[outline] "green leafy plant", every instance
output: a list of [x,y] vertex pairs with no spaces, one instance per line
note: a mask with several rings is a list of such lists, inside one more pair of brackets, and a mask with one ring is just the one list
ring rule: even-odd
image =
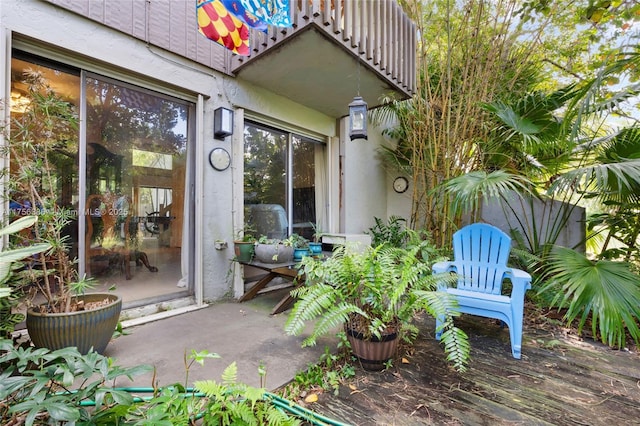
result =
[[[324,261],[311,258],[303,258],[302,263],[307,285],[292,291],[293,295],[298,298],[286,322],[285,329],[288,334],[297,335],[306,330],[308,322],[315,322],[310,334],[303,342],[303,346],[314,345],[319,337],[335,330],[341,326],[362,336],[365,340],[380,339],[383,333],[396,332],[409,341],[416,338],[417,331],[411,322],[415,313],[423,309],[431,315],[449,318],[456,314],[455,301],[444,293],[436,291],[439,279],[455,279],[455,277],[433,277],[430,267],[434,260],[421,257],[429,252],[430,242],[423,240],[407,248],[394,247],[384,244],[358,252],[342,247],[337,248],[332,256]],[[444,333],[443,342],[448,353],[454,353],[455,367],[464,371],[469,348],[453,338],[464,335],[460,333]],[[447,329],[455,328],[451,319],[444,324]]]
[[[22,247],[18,247],[0,252],[0,315],[3,319],[0,323],[0,337],[7,337],[13,332],[16,325],[24,320],[24,315],[13,311],[15,307],[19,304],[19,299],[22,295],[22,291],[15,292],[16,289],[20,290],[22,282],[19,278],[23,265],[16,262],[23,259],[46,251],[52,246],[47,243],[40,243]],[[0,229],[0,236],[9,235],[14,235],[22,231],[31,227],[37,223],[37,216],[26,216],[16,220],[8,225]]]
[[[334,422],[261,388],[255,388],[237,382],[237,366],[235,361],[223,371],[221,383],[211,380],[197,381],[192,388],[179,383],[170,386],[146,388],[113,387],[114,383],[152,372],[152,367],[144,365],[123,368],[114,364],[112,359],[92,351],[84,355],[72,347],[54,351],[16,346],[9,339],[0,339],[0,425],[15,425],[85,424],[110,426],[120,424],[165,426],[200,424],[231,425],[299,425],[302,419],[319,419]],[[192,350],[185,358],[186,382],[189,370],[194,363],[203,364],[205,360],[219,358],[218,354]],[[266,374],[262,365],[261,378]]]
[[[334,354],[329,347],[325,347],[325,351],[320,357],[319,361],[314,364],[310,364],[306,370],[296,374],[292,382],[286,387],[285,392],[297,398],[300,394],[320,390],[329,390],[338,396],[340,384],[354,377],[355,373],[352,356],[346,350],[340,350]],[[348,343],[344,335],[344,342]]]
[[391,216],[386,223],[382,218],[374,217],[375,225],[369,229],[368,233],[372,239],[372,245],[375,246],[385,243],[395,247],[402,247],[406,244],[408,236],[406,225],[406,219],[398,216]]
[[322,237],[324,234],[320,224],[316,223],[311,223],[311,224],[313,231],[313,241],[317,243],[321,242]]
[[[103,411],[122,405],[133,404],[134,398],[129,392],[112,387],[116,379],[123,377],[131,379],[135,376],[149,372],[152,367],[142,366],[123,368],[112,365],[112,360],[94,352],[82,355],[74,348],[55,350],[15,347],[10,339],[0,340],[0,423],[4,425],[25,424],[26,426],[65,423],[79,423],[86,422]],[[88,400],[95,401],[95,410],[89,410],[82,402]]]
[[548,280],[539,292],[555,294],[552,305],[567,310],[564,319],[569,323],[577,322],[578,333],[590,322],[592,335],[606,344],[621,348],[625,345],[628,331],[636,345],[640,344],[640,326],[638,322],[640,315],[640,284],[637,274],[633,273],[628,263],[588,259],[585,255],[566,248],[556,247],[547,258],[548,266],[547,271]]
[[236,232],[234,239],[234,241],[241,242],[255,242],[259,239],[255,236],[256,231],[254,227],[247,224],[243,229]]
[[292,233],[287,239],[283,240],[283,244],[291,247],[300,249],[303,248],[308,248],[308,246],[309,240],[302,236],[298,234],[294,233]]
[[39,262],[31,262],[27,265],[35,270],[29,279],[38,289],[40,294],[46,299],[46,311],[51,312],[69,312],[74,308],[74,295],[91,287],[92,281],[78,278],[73,259],[69,258],[68,238],[65,234],[65,228],[74,216],[69,206],[60,205],[58,190],[59,178],[58,161],[62,156],[75,155],[78,142],[78,118],[75,107],[64,99],[50,87],[45,77],[39,72],[28,70],[23,76],[28,102],[23,112],[12,113],[10,124],[2,127],[6,141],[3,153],[9,156],[11,167],[3,171],[9,176],[7,197],[22,206],[21,210],[39,217],[38,223],[24,239],[22,245],[47,244],[51,246]]
[[292,418],[271,404],[271,400],[264,388],[256,388],[237,382],[237,366],[235,361],[225,369],[222,375],[222,382],[217,382],[212,380],[200,381],[195,382],[195,388],[208,398],[208,402],[204,411],[203,421],[207,424],[226,425],[241,424],[254,425],[297,425],[301,423],[298,419]]

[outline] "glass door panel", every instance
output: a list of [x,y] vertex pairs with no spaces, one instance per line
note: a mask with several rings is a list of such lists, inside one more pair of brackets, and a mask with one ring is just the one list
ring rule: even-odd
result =
[[180,291],[176,284],[183,280],[182,260],[182,240],[185,222],[184,214],[187,147],[187,126],[189,107],[184,103],[97,77],[86,77],[86,204],[85,269],[88,275],[97,277],[102,287],[116,286],[117,291],[124,292],[125,300],[134,300]]
[[[24,114],[29,101],[28,89],[31,76],[40,75],[45,85],[62,100],[68,102],[77,108],[80,102],[80,73],[73,70],[66,70],[41,60],[35,61],[24,59],[13,56],[11,63],[11,119],[18,123],[22,114]],[[74,260],[78,255],[78,167],[78,148],[79,134],[74,135],[60,135],[60,144],[55,147],[55,151],[49,154],[50,166],[57,186],[54,191],[56,195],[56,206],[70,210],[70,218],[62,233],[67,237],[67,243],[69,250],[69,256]],[[18,178],[11,178],[6,181],[10,203],[10,214],[19,216],[23,214],[38,214],[38,209],[30,209],[30,203],[25,197],[26,192],[19,187],[25,182]],[[10,174],[14,176],[18,169],[15,159],[12,158],[10,164]],[[32,129],[37,133],[37,129]]]
[[286,238],[288,226],[286,221],[287,197],[287,183],[286,179],[287,161],[287,134],[270,129],[246,124],[245,129],[244,169],[244,192],[245,220],[248,227],[252,228],[257,236],[266,236],[270,238]]
[[315,149],[317,144],[305,141],[298,137],[294,136],[292,146],[293,144],[293,208],[292,212],[293,220],[293,232],[303,236],[311,241],[314,233],[313,227],[316,221]]

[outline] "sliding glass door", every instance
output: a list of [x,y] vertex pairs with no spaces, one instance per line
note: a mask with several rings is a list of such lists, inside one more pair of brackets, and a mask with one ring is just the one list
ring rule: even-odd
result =
[[60,206],[69,207],[76,213],[66,230],[71,257],[78,258],[78,272],[95,278],[100,290],[112,290],[122,294],[126,302],[146,302],[173,297],[178,293],[191,291],[187,280],[190,265],[182,260],[188,258],[191,216],[194,209],[190,207],[189,190],[191,171],[189,165],[189,133],[194,117],[194,104],[128,84],[16,52],[12,61],[11,86],[11,115],[17,117],[20,113],[20,104],[25,85],[24,78],[26,70],[42,73],[54,91],[77,107],[81,124],[77,138],[58,147],[54,163]]
[[[245,221],[260,235],[282,238],[295,232],[309,239],[313,237],[313,228],[316,224],[322,228],[326,216],[325,207],[325,145],[321,142],[292,133],[252,123],[246,123],[245,129],[244,172],[244,189]],[[279,218],[286,217],[286,224],[282,224]]]

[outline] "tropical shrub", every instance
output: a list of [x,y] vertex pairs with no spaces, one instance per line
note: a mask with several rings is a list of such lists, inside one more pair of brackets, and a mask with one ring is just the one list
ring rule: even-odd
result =
[[[129,424],[148,425],[190,425],[199,423],[221,425],[301,425],[301,418],[323,418],[274,394],[237,382],[237,367],[234,362],[223,371],[221,383],[211,380],[195,382],[195,388],[180,383],[158,388],[141,388],[113,387],[116,382],[152,371],[152,367],[143,365],[126,368],[115,365],[111,359],[95,352],[80,354],[74,347],[55,350],[15,347],[11,340],[0,340],[0,425],[25,425],[78,424],[105,425]],[[185,353],[186,383],[189,369],[194,362],[203,363],[205,359],[220,357],[207,351],[192,351],[188,357]]]
[[431,264],[437,259],[422,257],[435,252],[429,248],[433,245],[424,239],[405,248],[384,244],[359,252],[343,246],[336,249],[331,257],[325,260],[306,258],[302,259],[302,269],[306,277],[305,285],[291,292],[298,299],[290,313],[285,328],[288,334],[297,335],[306,329],[307,323],[314,322],[313,331],[303,342],[303,346],[314,345],[320,336],[342,330],[341,326],[362,336],[365,340],[380,339],[383,333],[396,332],[409,343],[417,337],[417,328],[411,323],[415,314],[423,310],[433,316],[440,316],[445,319],[443,341],[447,356],[458,370],[464,371],[469,355],[469,348],[466,335],[454,326],[452,316],[456,314],[455,301],[445,293],[436,291],[440,279],[455,279],[455,277],[436,277],[431,274]]

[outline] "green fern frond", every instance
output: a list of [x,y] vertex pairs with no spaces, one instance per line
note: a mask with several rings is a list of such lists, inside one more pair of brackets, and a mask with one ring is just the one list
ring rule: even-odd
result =
[[298,335],[304,330],[306,322],[313,320],[323,315],[325,311],[335,304],[335,291],[330,285],[319,283],[314,285],[306,292],[304,296],[296,302],[289,315],[285,324],[285,332],[290,335]]
[[232,384],[236,384],[237,380],[237,365],[235,361],[234,361],[227,367],[225,369],[222,374],[222,379],[223,383],[228,385]]
[[460,329],[450,324],[445,330],[441,337],[441,342],[444,346],[445,353],[447,354],[447,360],[452,363],[454,368],[460,372],[465,372],[467,369],[467,365],[470,354],[470,346],[468,340],[468,336]]
[[204,393],[207,397],[215,399],[219,399],[226,392],[227,388],[226,386],[220,384],[213,380],[207,380],[203,381],[196,381],[193,386],[200,392]]
[[315,324],[311,335],[304,340],[302,346],[304,347],[316,345],[317,338],[328,333],[331,330],[339,327],[347,322],[350,315],[356,313],[366,317],[368,316],[362,309],[350,303],[343,302],[325,311]]

